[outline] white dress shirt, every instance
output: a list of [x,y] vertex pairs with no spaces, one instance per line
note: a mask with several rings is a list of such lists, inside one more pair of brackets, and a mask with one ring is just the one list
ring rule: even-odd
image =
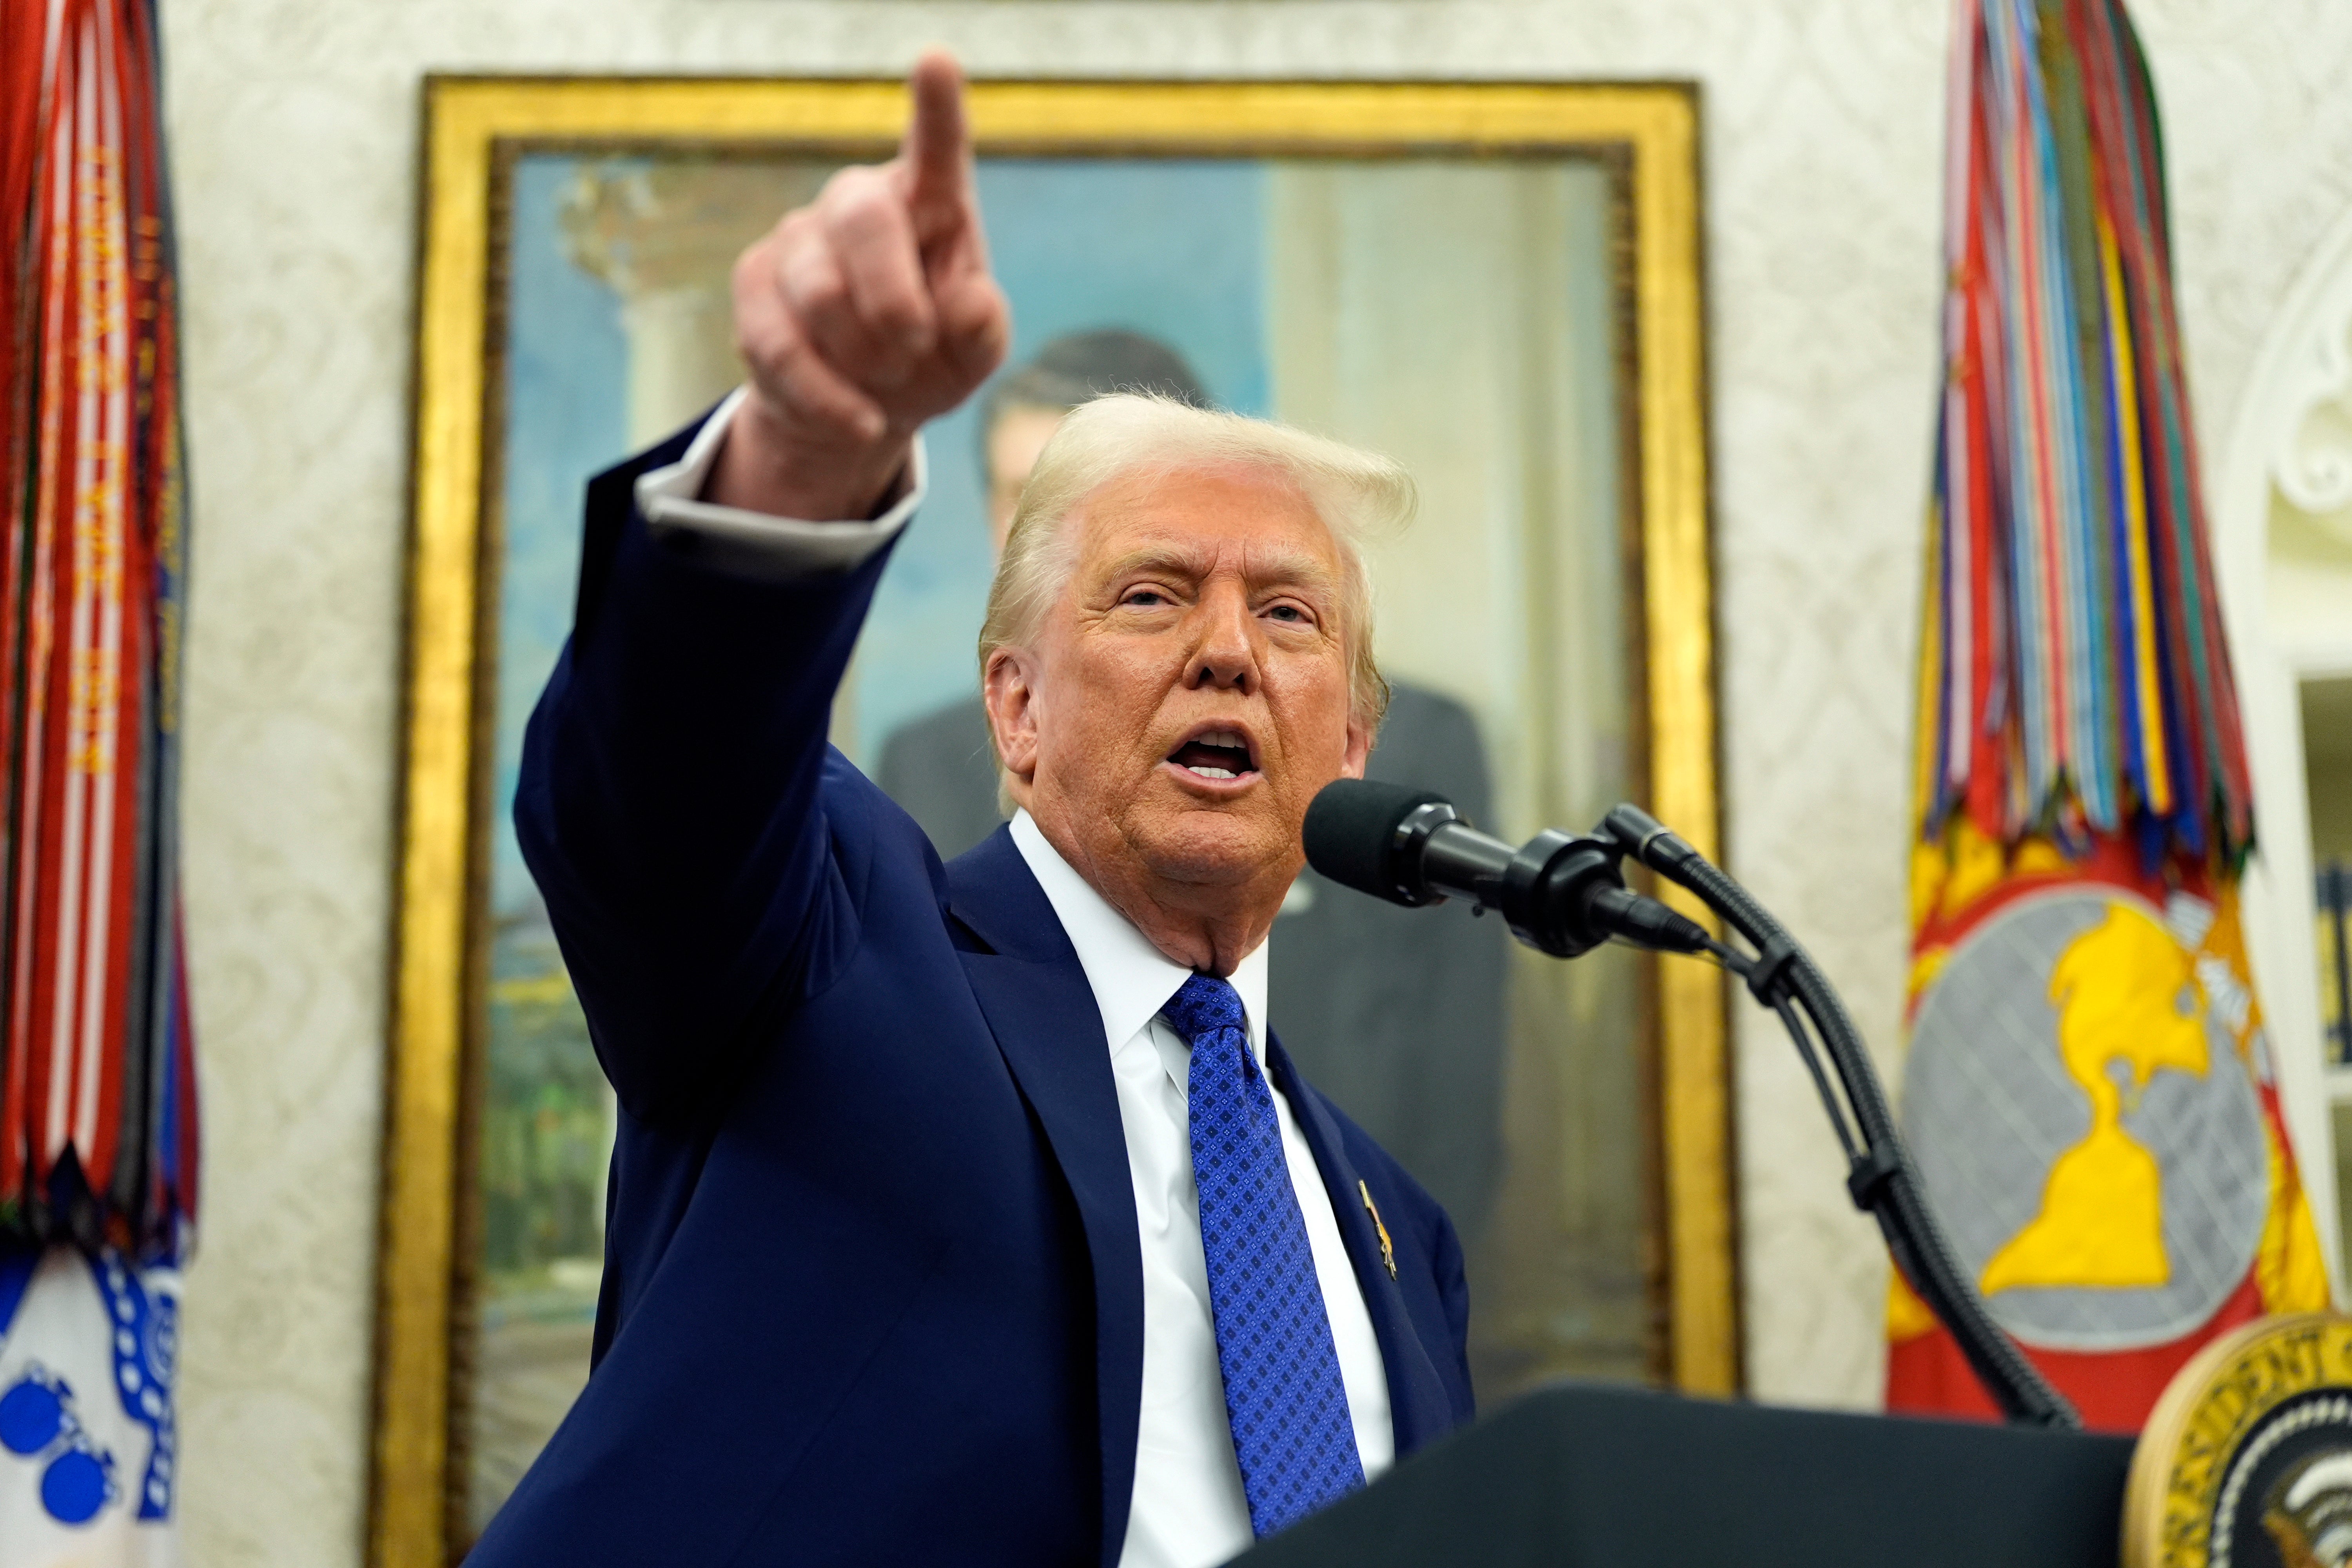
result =
[[641,474],[635,487],[639,509],[656,533],[682,529],[698,535],[727,567],[748,575],[782,578],[854,568],[903,529],[924,497],[927,487],[926,450],[919,436],[914,440],[904,495],[876,519],[813,521],[787,519],[700,500],[725,435],[747,391],[739,387],[712,412],[678,461]]
[[[1101,1015],[1118,1100],[1139,1223],[1144,1285],[1144,1352],[1135,1484],[1120,1568],[1207,1568],[1237,1554],[1254,1540],[1223,1400],[1189,1139],[1189,1046],[1159,1014],[1193,972],[1166,957],[1064,860],[1024,811],[1013,817],[1012,837],[1076,949]],[[1383,1359],[1327,1189],[1285,1095],[1273,1089],[1292,1185],[1304,1218],[1365,1475],[1377,1476],[1393,1462],[1393,1437]],[[1263,942],[1229,976],[1244,1005],[1252,1051],[1264,1064],[1267,949]]]
[[[1192,1171],[1186,1103],[1190,1047],[1158,1013],[1192,972],[1167,958],[1064,860],[1024,811],[1013,819],[1013,838],[1073,943],[1101,1016],[1118,1100],[1138,1217],[1144,1287],[1144,1345],[1135,1482],[1119,1568],[1211,1568],[1246,1549],[1254,1539],[1224,1406]],[[699,500],[719,444],[743,394],[739,389],[713,414],[679,461],[639,477],[638,505],[655,530],[689,529],[719,547],[731,569],[782,577],[853,567],[901,530],[925,495],[924,455],[919,437],[905,497],[872,521],[813,522],[776,518]],[[1332,1335],[1360,1459],[1369,1480],[1392,1465],[1394,1443],[1384,1363],[1328,1192],[1285,1094],[1272,1095]],[[1261,942],[1230,978],[1244,1007],[1250,1047],[1265,1062],[1266,946]]]

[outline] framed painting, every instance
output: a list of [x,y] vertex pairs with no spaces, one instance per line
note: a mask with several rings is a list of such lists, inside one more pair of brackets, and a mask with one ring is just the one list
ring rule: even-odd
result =
[[[982,208],[1017,334],[1006,368],[969,405],[928,429],[931,497],[891,563],[835,710],[834,742],[906,805],[950,857],[997,820],[973,649],[1001,521],[1053,423],[1095,390],[1133,384],[1311,427],[1400,458],[1421,485],[1420,521],[1373,546],[1380,658],[1396,690],[1373,773],[1446,791],[1477,822],[1515,839],[1638,799],[1711,853],[1717,827],[1696,91],[1686,85],[978,82],[969,95]],[[905,114],[899,85],[866,80],[447,79],[427,85],[402,822],[376,1370],[372,1561],[403,1568],[454,1562],[516,1482],[587,1377],[614,1111],[555,942],[509,826],[521,726],[569,629],[584,479],[694,416],[738,382],[726,279],[735,254],[844,163],[888,155]],[[1453,1212],[1469,1256],[1475,1381],[1487,1403],[1558,1374],[1614,1377],[1727,1394],[1739,1385],[1723,991],[1714,972],[1611,949],[1568,965],[1512,947],[1494,921],[1377,905],[1307,874],[1271,936],[1271,1021],[1306,1072],[1381,1139]]]

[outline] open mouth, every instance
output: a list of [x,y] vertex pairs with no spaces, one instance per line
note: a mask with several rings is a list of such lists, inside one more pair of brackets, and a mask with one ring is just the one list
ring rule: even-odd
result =
[[1202,778],[1215,780],[1236,780],[1255,773],[1255,761],[1246,737],[1232,730],[1208,730],[1187,740],[1170,754],[1167,761]]

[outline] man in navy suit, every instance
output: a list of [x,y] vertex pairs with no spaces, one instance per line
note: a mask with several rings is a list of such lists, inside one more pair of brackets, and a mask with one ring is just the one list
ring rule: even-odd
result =
[[1318,790],[1362,771],[1382,702],[1356,533],[1410,510],[1411,485],[1391,463],[1275,426],[1136,396],[1091,404],[1055,436],[1015,519],[982,635],[983,686],[1013,821],[944,868],[918,826],[824,742],[829,705],[892,542],[922,496],[920,425],[966,397],[1003,357],[1009,322],[987,268],[953,62],[934,55],[917,67],[908,143],[890,165],[845,171],[738,263],[734,304],[751,382],[696,426],[592,482],[575,631],[530,727],[517,822],[620,1106],[594,1371],[579,1402],[468,1560],[477,1565],[939,1563],[1205,1566],[1333,1500],[1471,1415],[1461,1251],[1443,1210],[1293,1068],[1265,1019],[1265,938],[1301,860],[1299,826]]

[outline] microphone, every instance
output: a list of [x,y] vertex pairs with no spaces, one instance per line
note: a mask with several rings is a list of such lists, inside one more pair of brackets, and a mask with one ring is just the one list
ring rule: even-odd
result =
[[1324,788],[1310,805],[1302,833],[1308,862],[1320,873],[1344,886],[1413,908],[1457,896],[1501,913],[1518,940],[1554,956],[1571,959],[1614,937],[1638,946],[1673,952],[1701,952],[1710,940],[1704,928],[1659,901],[1626,889],[1619,866],[1625,849],[1618,843],[1548,829],[1518,848],[1473,829],[1441,795],[1373,781],[1341,779]]

